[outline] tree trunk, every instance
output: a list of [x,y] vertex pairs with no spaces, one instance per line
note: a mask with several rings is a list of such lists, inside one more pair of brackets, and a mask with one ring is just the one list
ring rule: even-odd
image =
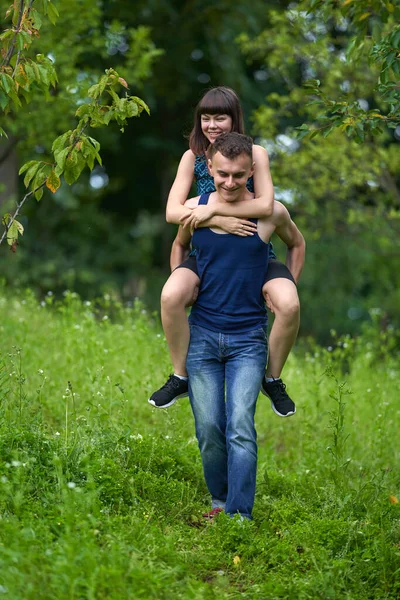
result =
[[8,139],[0,138],[0,206],[11,198],[17,198],[18,188],[18,164],[16,148],[16,138],[11,137]]

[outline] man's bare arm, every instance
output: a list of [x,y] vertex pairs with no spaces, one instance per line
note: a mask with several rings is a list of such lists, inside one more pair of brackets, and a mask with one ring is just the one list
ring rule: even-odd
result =
[[178,233],[173,243],[171,248],[170,259],[170,264],[171,272],[178,266],[184,262],[188,256],[190,251],[190,235],[187,243],[185,237],[181,237],[179,229]]
[[289,269],[297,283],[300,277],[304,265],[306,244],[303,236],[291,218],[289,213],[285,207],[279,203],[275,203],[274,213],[272,217],[276,223],[275,231],[287,246],[286,265]]

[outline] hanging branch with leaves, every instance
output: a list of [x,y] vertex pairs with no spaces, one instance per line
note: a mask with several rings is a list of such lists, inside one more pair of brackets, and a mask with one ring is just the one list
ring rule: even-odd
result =
[[[45,188],[55,193],[61,185],[61,176],[69,186],[78,179],[86,166],[92,171],[96,160],[101,165],[100,146],[98,141],[87,133],[87,129],[107,126],[114,120],[122,130],[130,117],[139,117],[143,110],[149,114],[149,109],[145,102],[136,96],[128,96],[128,84],[114,69],[107,69],[96,84],[91,87],[88,92],[89,101],[79,106],[75,114],[79,120],[75,129],[67,131],[55,139],[52,145],[53,161],[30,160],[21,167],[19,174],[24,174],[24,185],[29,191],[18,204],[14,212],[5,214],[1,220],[4,230],[0,238],[0,244],[6,239],[12,250],[16,250],[19,235],[23,235],[23,226],[17,219],[24,204],[33,195],[37,201],[41,199]],[[41,16],[46,16],[54,24],[58,15],[58,11],[50,0],[39,0],[33,5],[33,0],[27,1],[22,0],[13,4],[6,13],[6,18],[11,18],[12,26],[0,35],[0,48],[3,61],[0,67],[0,105],[4,112],[17,111],[22,108],[22,101],[30,102],[33,88],[38,87],[47,95],[51,87],[55,88],[57,84],[57,76],[52,60],[39,53],[34,60],[26,56],[34,38],[38,36],[42,23]],[[6,132],[0,128],[0,135],[7,136]],[[123,97],[117,93],[125,89]]]
[[312,98],[311,103],[323,109],[314,126],[306,123],[298,128],[298,139],[320,135],[325,137],[338,128],[361,144],[367,134],[382,133],[384,127],[394,129],[400,125],[400,87],[399,83],[400,67],[400,7],[397,3],[386,0],[312,0],[307,0],[299,7],[311,15],[318,15],[323,18],[331,19],[332,15],[344,19],[353,33],[346,48],[345,57],[347,64],[355,63],[365,54],[370,66],[376,68],[378,73],[378,81],[373,93],[383,108],[366,109],[356,100],[351,102],[345,92],[334,98],[324,92],[323,83],[317,79],[312,79],[305,82],[304,87]]

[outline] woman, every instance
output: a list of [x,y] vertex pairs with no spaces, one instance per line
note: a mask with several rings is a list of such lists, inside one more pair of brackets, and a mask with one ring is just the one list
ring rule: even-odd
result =
[[[242,109],[236,93],[228,87],[216,87],[208,91],[201,99],[195,110],[194,126],[189,139],[189,148],[182,157],[168,200],[166,214],[167,221],[192,228],[217,226],[234,235],[254,235],[256,225],[248,219],[270,216],[273,210],[273,187],[266,150],[258,145],[253,145],[254,176],[247,181],[248,190],[255,192],[255,198],[241,203],[218,207],[200,206],[193,210],[183,207],[195,178],[198,194],[215,191],[214,183],[207,167],[207,149],[221,133],[232,131],[244,133]],[[188,395],[186,359],[189,342],[189,331],[186,309],[195,299],[199,283],[195,255],[188,256],[189,249],[181,246],[178,235],[173,244],[170,259],[172,274],[164,286],[161,297],[161,317],[174,371],[165,384],[150,397],[149,402],[157,408],[168,408],[179,398]],[[266,280],[262,290],[268,307],[276,315],[269,339],[270,355],[267,371],[262,386],[262,393],[270,397],[273,409],[280,416],[289,416],[295,412],[295,405],[288,395],[280,376],[284,364],[297,336],[300,312],[296,283],[300,273],[291,273],[287,267],[278,261],[271,249]]]

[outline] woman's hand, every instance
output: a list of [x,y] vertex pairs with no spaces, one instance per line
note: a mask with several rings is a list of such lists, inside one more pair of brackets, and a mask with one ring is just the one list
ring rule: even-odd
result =
[[201,205],[191,210],[189,214],[184,214],[180,219],[181,224],[192,231],[198,227],[199,227],[201,223],[207,221],[213,217],[214,213],[212,206],[206,205]]
[[257,224],[245,219],[238,218],[234,217],[220,216],[215,216],[212,220],[216,226],[228,233],[229,233],[243,237],[252,236],[257,232]]

